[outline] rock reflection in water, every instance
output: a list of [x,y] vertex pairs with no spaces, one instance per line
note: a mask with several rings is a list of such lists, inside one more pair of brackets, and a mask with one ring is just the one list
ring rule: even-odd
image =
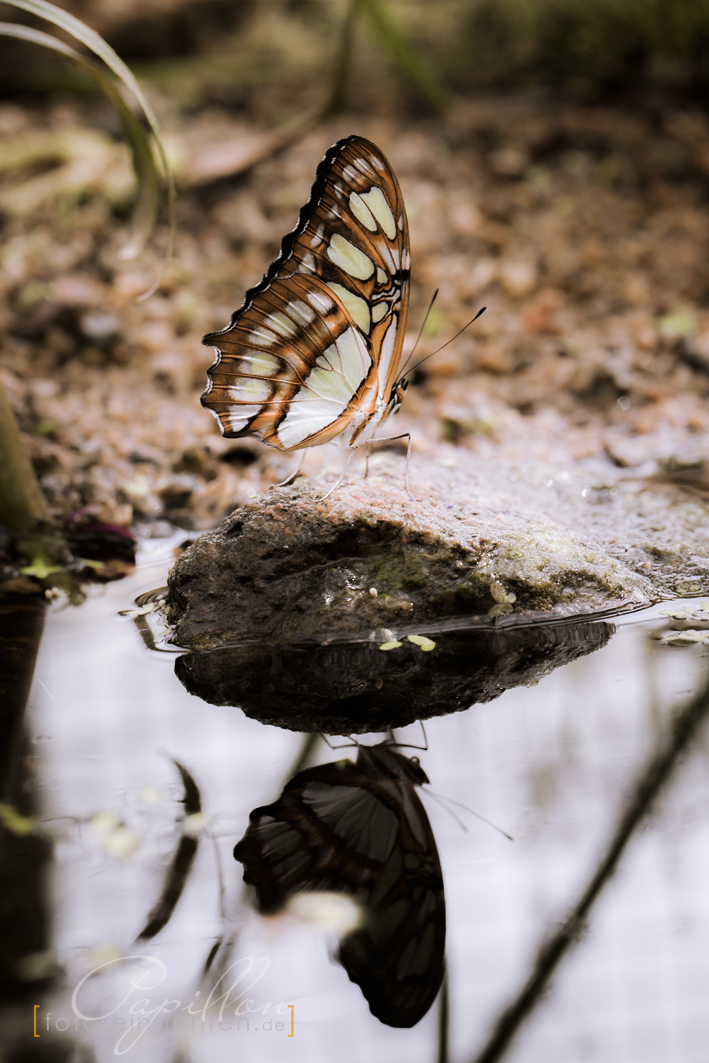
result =
[[377,643],[268,647],[239,647],[182,655],[175,663],[176,674],[187,690],[210,704],[239,706],[246,715],[267,723],[302,732],[338,734],[360,734],[406,726],[415,721],[467,709],[473,704],[491,701],[511,687],[534,684],[555,669],[604,646],[616,629],[610,623],[586,621],[574,624],[531,626],[508,629],[466,629],[437,634],[433,651],[425,653],[407,640],[397,649],[383,653]]
[[347,894],[361,907],[362,920],[341,939],[338,957],[352,981],[359,985],[373,1014],[390,1027],[408,1028],[417,1024],[430,1008],[444,979],[445,904],[440,860],[428,817],[413,787],[429,782],[417,758],[407,758],[384,743],[373,747],[359,747],[357,761],[342,760],[299,772],[286,786],[276,803],[253,810],[245,837],[235,847],[233,856],[244,864],[244,880],[255,887],[262,913],[275,913],[300,894],[321,891]]

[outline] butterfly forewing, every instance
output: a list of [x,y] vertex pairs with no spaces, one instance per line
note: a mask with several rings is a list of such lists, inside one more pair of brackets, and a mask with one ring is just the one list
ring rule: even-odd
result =
[[259,284],[249,292],[227,328],[203,339],[217,349],[217,360],[208,372],[210,383],[201,401],[218,417],[223,433],[228,436],[253,435],[284,451],[317,445],[340,436],[351,446],[368,438],[389,410],[401,354],[408,304],[410,258],[407,216],[396,176],[382,153],[368,140],[353,135],[332,146],[319,166],[309,202],[302,210],[296,228],[284,238],[280,254]]
[[249,828],[233,853],[244,865],[244,880],[255,886],[262,912],[277,912],[296,892],[325,890],[348,893],[362,905],[365,914],[361,927],[342,938],[338,957],[351,979],[360,986],[373,1014],[389,1026],[413,1027],[430,1008],[442,981],[445,937],[445,905],[440,862],[428,818],[413,785],[427,780],[416,763],[383,745],[360,749],[357,762],[342,761],[301,772],[285,788],[278,802],[252,811]]

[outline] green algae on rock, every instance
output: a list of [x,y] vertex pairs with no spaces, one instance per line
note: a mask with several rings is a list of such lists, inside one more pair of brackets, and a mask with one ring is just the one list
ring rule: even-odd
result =
[[709,501],[679,486],[579,468],[480,461],[464,472],[421,462],[411,463],[412,499],[403,486],[403,462],[393,460],[377,478],[346,482],[324,500],[321,487],[301,482],[271,491],[234,512],[213,532],[201,536],[178,560],[169,577],[168,618],[175,625],[174,642],[189,649],[208,649],[252,641],[283,643],[336,639],[414,633],[462,618],[475,625],[508,625],[634,608],[681,594],[703,593],[709,588]]

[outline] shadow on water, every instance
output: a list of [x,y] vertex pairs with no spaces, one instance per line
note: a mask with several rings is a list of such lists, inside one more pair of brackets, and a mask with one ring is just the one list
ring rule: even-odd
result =
[[50,931],[46,905],[45,881],[51,852],[49,840],[34,832],[35,798],[36,789],[30,767],[30,746],[24,716],[44,622],[45,604],[44,598],[24,595],[8,595],[0,600],[0,939],[0,994],[4,1000],[22,1000],[47,983],[49,973],[41,958],[47,954]]
[[437,634],[433,651],[425,652],[406,640],[394,650],[383,651],[373,642],[312,646],[242,647],[184,654],[175,661],[175,673],[187,690],[210,704],[238,706],[249,716],[265,723],[301,732],[339,734],[361,734],[404,727],[414,722],[467,709],[472,705],[491,701],[512,687],[533,685],[550,672],[604,646],[616,630],[610,623],[589,621],[572,624],[521,627],[507,630],[468,629]]

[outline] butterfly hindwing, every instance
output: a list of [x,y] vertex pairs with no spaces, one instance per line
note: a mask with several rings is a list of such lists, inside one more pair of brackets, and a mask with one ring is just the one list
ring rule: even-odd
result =
[[400,358],[408,305],[410,257],[407,217],[397,178],[382,153],[368,140],[352,135],[332,147],[319,165],[309,202],[302,208],[296,228],[284,238],[281,252],[260,283],[248,293],[226,329],[203,338],[218,351],[202,403],[217,416],[226,436],[253,435],[284,451],[317,445],[341,435],[350,446],[368,437],[388,413]]
[[440,863],[429,820],[413,787],[426,779],[418,764],[384,745],[360,748],[356,765],[346,760],[301,772],[290,781],[276,803],[253,811],[246,834],[233,853],[244,864],[244,881],[255,886],[262,912],[277,912],[296,892],[324,890],[349,893],[362,905],[365,915],[361,926],[341,939],[338,957],[351,979],[360,986],[373,1014],[389,1026],[413,1027],[430,1008],[442,981],[445,937],[445,904]]
[[255,809],[251,814],[248,832],[235,848],[233,855],[244,864],[244,880],[258,889],[260,909],[265,913],[277,912],[295,892],[327,890],[358,893],[368,878],[368,872],[376,873],[374,862],[370,868],[362,842],[352,848],[337,829],[341,823],[357,833],[357,819],[367,831],[370,797],[360,784],[367,781],[348,760],[302,772],[289,782],[279,800],[272,805]]

